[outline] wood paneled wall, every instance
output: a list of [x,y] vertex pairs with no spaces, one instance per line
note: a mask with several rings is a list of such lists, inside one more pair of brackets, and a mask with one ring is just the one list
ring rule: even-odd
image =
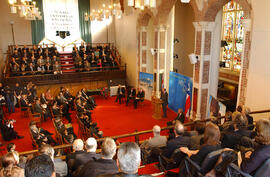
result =
[[50,89],[52,96],[54,96],[54,97],[59,94],[60,88],[61,87],[69,88],[70,93],[74,96],[75,96],[77,92],[83,88],[90,89],[94,89],[101,88],[106,86],[106,87],[108,86],[107,81],[93,81],[89,82],[76,83],[62,84],[51,85],[43,86],[38,86],[37,89],[37,93],[39,97],[40,95],[40,94],[44,92],[45,93],[47,89]]

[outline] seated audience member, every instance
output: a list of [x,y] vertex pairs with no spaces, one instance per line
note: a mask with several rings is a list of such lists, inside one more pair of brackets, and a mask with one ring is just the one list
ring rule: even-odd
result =
[[60,117],[56,117],[54,120],[54,122],[56,126],[57,130],[67,142],[71,144],[72,142],[73,144],[74,139],[78,138],[77,137],[74,132],[72,125],[73,124],[68,123],[70,124],[63,124],[63,123]]
[[46,94],[45,92],[45,96],[46,100],[50,102],[51,101],[53,101],[53,96],[51,94],[50,89],[47,89]]
[[[138,169],[140,165],[141,160],[140,155],[140,149],[136,143],[132,142],[124,142],[126,143],[122,143],[119,148],[117,153],[117,157],[119,172],[114,174],[101,175],[101,177],[126,177],[131,176],[138,177]],[[151,176],[149,175],[142,175],[145,176]]]
[[80,154],[84,154],[85,152],[83,151],[84,145],[83,141],[81,139],[77,139],[73,142],[72,149],[73,147],[73,152],[68,154],[67,154],[66,158],[66,162],[69,163],[69,160],[74,160],[76,156],[76,155]]
[[223,138],[222,141],[222,146],[225,147],[233,149],[237,147],[238,144],[239,146],[241,142],[241,138],[245,136],[248,137],[252,136],[251,135],[251,132],[247,130],[247,125],[244,117],[241,113],[237,113],[235,117],[233,123],[233,131],[224,132]]
[[44,128],[39,128],[37,127],[35,122],[33,121],[31,122],[30,123],[30,129],[33,137],[37,144],[40,146],[43,144],[50,144],[57,145],[57,144],[53,138],[51,136],[52,134],[46,130],[42,129]]
[[92,177],[96,177],[100,175],[109,174],[113,174],[118,172],[118,168],[115,160],[113,160],[113,158],[116,152],[116,145],[113,139],[109,138],[106,138],[103,142],[101,148],[102,150],[101,155],[102,153],[102,157],[99,159],[87,162],[81,170],[78,176],[82,177],[86,177],[90,176]]
[[252,153],[251,151],[246,152],[245,157],[242,162],[241,164],[241,170],[252,175],[254,175],[257,169],[258,169],[263,165],[266,160],[270,158],[270,120],[268,119],[261,119],[257,121],[256,126],[256,130],[257,134],[255,138],[255,141],[259,144]]
[[137,94],[136,98],[134,100],[134,107],[136,110],[138,102],[143,102],[144,100],[145,95],[144,91],[140,88],[139,92]]
[[232,117],[232,113],[231,111],[227,111],[225,114],[225,121],[220,127],[221,130],[224,131],[233,131],[233,124]]
[[126,103],[126,105],[127,107],[130,100],[131,100],[135,101],[134,100],[136,96],[136,89],[132,87],[128,92]]
[[2,138],[6,141],[10,141],[14,139],[20,139],[24,138],[23,136],[19,136],[19,134],[14,130],[14,126],[13,125],[15,121],[16,120],[6,120],[4,124],[3,124],[1,128],[2,134]]
[[84,64],[84,71],[90,71],[91,67],[91,64],[86,60]]
[[248,128],[249,130],[253,130],[254,127],[253,122],[253,118],[254,117],[250,116],[250,112],[251,112],[250,108],[245,106],[243,109],[243,111],[242,111],[245,116],[246,116],[248,123]]
[[47,155],[43,154],[43,155],[36,156],[27,162],[25,168],[25,177],[56,177],[55,171],[54,164],[51,158]]
[[61,66],[58,62],[57,60],[53,65],[53,70],[54,74],[62,74],[61,67]]
[[48,102],[45,96],[45,93],[42,93],[40,96],[40,103],[43,104],[47,105],[48,107]]
[[86,152],[81,154],[77,154],[75,158],[75,169],[77,169],[79,171],[82,167],[83,165],[90,161],[96,160],[101,158],[101,155],[96,153],[97,145],[97,141],[95,140],[96,139],[91,137],[87,139],[85,143],[85,148]]
[[178,109],[178,113],[176,119],[175,117],[174,123],[174,125],[176,120],[177,122],[177,120],[181,122],[183,124],[184,124],[185,118],[185,116],[183,112],[183,109],[179,108],[181,109]]
[[55,151],[54,150],[50,145],[46,144],[44,145],[43,145],[39,148],[39,152],[42,156],[42,154],[47,155],[51,158],[54,164],[55,173],[60,176],[63,177],[63,176],[67,176],[68,172],[67,163],[61,159],[59,158],[55,159],[54,156]]
[[37,68],[33,66],[33,63],[29,63],[29,65],[26,69],[27,72],[28,70],[28,74],[35,74],[36,69]]
[[205,127],[205,123],[199,122],[195,122],[195,129],[197,133],[197,134],[192,136],[191,139],[191,148],[194,149],[200,149],[200,148],[203,143],[203,140],[202,142],[204,135]]
[[182,123],[176,123],[174,128],[175,138],[168,141],[166,148],[163,153],[164,156],[168,158],[170,158],[174,151],[179,148],[182,147],[190,147],[191,141],[190,137],[185,135],[184,127]]
[[53,69],[51,64],[50,63],[46,63],[44,67],[45,69],[45,73],[47,74],[51,74]]
[[192,160],[199,165],[201,165],[206,156],[211,152],[221,149],[220,140],[220,131],[217,125],[216,125],[212,123],[208,123],[206,126],[204,134],[204,143],[201,147],[200,150],[189,150],[189,148],[185,147],[181,147],[180,150],[184,153],[188,155],[191,159]]
[[1,162],[2,160],[2,167],[3,167],[0,171],[0,177],[24,177],[24,169],[21,168],[17,166],[18,162],[18,158],[16,161],[16,159],[13,152],[8,152],[7,154],[3,156]]
[[39,113],[42,117],[43,115],[44,120],[47,121],[48,117],[51,117],[50,112],[47,107],[46,105],[46,108],[40,104],[40,100],[36,100],[36,102],[34,106],[34,113]]
[[9,143],[6,148],[7,148],[7,152],[14,152],[16,148],[16,145],[13,143]]
[[60,59],[56,57],[58,56],[54,55],[52,59],[51,63],[54,64],[57,62],[60,63]]
[[161,136],[160,133],[161,130],[160,126],[156,125],[153,127],[153,131],[154,137],[149,139],[148,142],[149,147],[161,147],[166,146],[167,140],[166,136]]

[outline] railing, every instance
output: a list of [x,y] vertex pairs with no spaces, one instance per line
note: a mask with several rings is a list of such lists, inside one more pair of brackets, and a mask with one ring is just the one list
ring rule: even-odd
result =
[[32,75],[28,75],[13,77],[8,77],[3,80],[3,83],[11,86],[16,84],[17,82],[21,85],[23,85],[29,83],[30,81],[39,86],[40,85],[41,85],[64,84],[77,82],[76,83],[84,82],[97,81],[119,79],[121,79],[125,80],[126,76],[126,66],[121,66],[120,69],[114,70],[104,70],[85,72],[74,72],[70,73],[70,72],[60,74],[44,74]]
[[[138,133],[137,129],[134,133],[124,134],[116,136],[112,136],[109,138],[115,139],[115,140],[123,138],[134,137],[134,141],[139,144],[140,141],[139,138],[140,135],[152,133],[152,130],[139,131]],[[185,127],[190,126],[194,126],[195,122],[208,122],[213,120],[209,118],[209,119],[202,120],[193,122],[185,123],[184,125]],[[72,148],[72,144],[63,144],[65,145],[55,146],[54,145],[54,149],[63,149]],[[34,154],[38,152],[38,150],[30,150],[32,151],[27,151],[19,153],[21,155],[27,155]],[[256,111],[249,113],[252,114],[257,114],[266,113],[270,113],[270,109],[266,110]],[[165,131],[174,128],[173,124],[172,126],[169,126],[161,128],[161,131]],[[98,139],[97,138],[97,142],[101,142],[102,141],[107,137]],[[226,118],[223,116],[216,119],[220,120]]]
[[[25,46],[29,48],[33,48],[34,46],[38,46],[37,47],[41,45],[9,45],[8,47],[10,52],[13,53],[15,47],[18,46],[18,48],[23,48]],[[114,46],[114,43],[90,43],[91,46],[94,47],[108,45],[110,48]],[[72,43],[68,46],[75,44],[76,44],[77,48],[78,47],[82,44],[80,43]],[[44,48],[47,46],[44,44],[45,43],[41,44],[42,48]],[[48,47],[52,47],[54,43],[52,44],[48,44]],[[85,45],[86,48],[87,45]],[[60,46],[60,47],[64,48],[61,46]],[[86,44],[88,43],[84,43]]]

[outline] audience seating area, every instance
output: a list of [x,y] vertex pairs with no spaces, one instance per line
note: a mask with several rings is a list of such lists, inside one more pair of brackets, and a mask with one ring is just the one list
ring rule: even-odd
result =
[[10,46],[10,55],[7,70],[10,76],[40,75],[45,74],[60,74],[64,73],[77,71],[78,72],[85,72],[107,70],[118,70],[120,66],[118,59],[117,53],[111,44],[89,44],[85,45],[82,41],[78,49],[74,43],[73,52],[59,52],[54,44],[49,46],[50,45],[38,46],[34,45],[29,47],[25,45],[23,47],[15,46]]

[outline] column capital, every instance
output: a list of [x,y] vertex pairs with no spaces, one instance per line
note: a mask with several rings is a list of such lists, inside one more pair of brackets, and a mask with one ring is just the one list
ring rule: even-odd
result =
[[141,26],[140,29],[141,32],[146,32],[147,31],[147,27],[145,26]]
[[159,25],[155,27],[155,31],[159,31],[160,32],[165,31],[169,28],[168,27],[167,25]]
[[243,19],[243,20],[242,23],[243,21],[244,30],[247,31],[251,31],[251,19],[250,18],[248,19]]
[[215,22],[209,21],[200,21],[198,22],[193,22],[193,25],[196,31],[203,31],[201,30],[209,31],[213,31],[215,26]]

